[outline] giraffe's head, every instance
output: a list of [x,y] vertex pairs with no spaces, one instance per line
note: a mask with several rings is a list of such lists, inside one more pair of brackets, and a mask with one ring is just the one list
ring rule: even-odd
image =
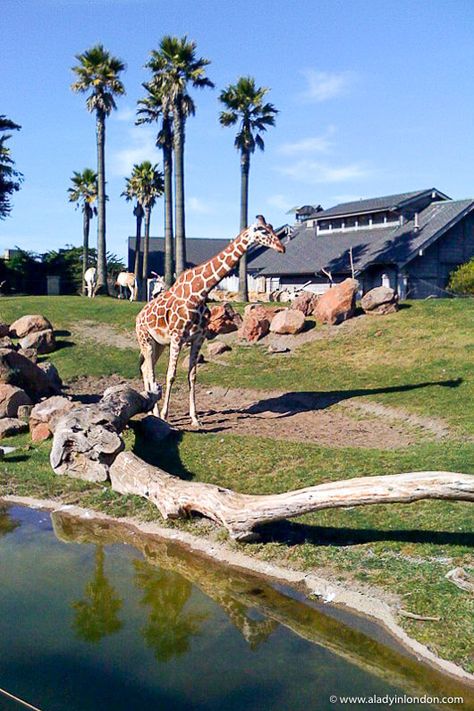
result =
[[251,243],[254,242],[273,249],[281,253],[285,253],[285,248],[274,231],[272,225],[267,223],[262,215],[257,215],[255,223],[248,228],[248,232]]

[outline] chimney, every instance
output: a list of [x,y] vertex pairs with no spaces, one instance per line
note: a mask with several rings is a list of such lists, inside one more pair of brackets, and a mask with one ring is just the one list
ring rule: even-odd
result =
[[415,212],[414,217],[414,231],[417,232],[419,231],[419,227],[418,212]]

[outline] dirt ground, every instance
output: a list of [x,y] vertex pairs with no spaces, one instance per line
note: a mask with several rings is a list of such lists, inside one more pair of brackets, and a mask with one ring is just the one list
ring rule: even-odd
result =
[[[407,446],[423,439],[438,439],[448,435],[448,429],[443,422],[411,415],[402,410],[371,402],[362,402],[355,398],[343,400],[338,393],[264,391],[215,387],[198,386],[196,399],[202,432],[260,436],[281,440],[311,443],[334,447],[355,447],[385,449],[393,449]],[[141,380],[128,381],[117,376],[98,378],[78,378],[69,384],[69,393],[83,402],[96,402],[107,387],[127,382],[138,389],[142,389]],[[176,385],[172,394],[169,422],[172,426],[181,431],[196,431],[190,425],[188,413],[188,394],[186,385]]]

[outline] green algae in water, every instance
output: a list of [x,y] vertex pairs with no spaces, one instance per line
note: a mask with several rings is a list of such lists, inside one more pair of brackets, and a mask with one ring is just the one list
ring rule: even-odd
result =
[[[0,508],[0,686],[46,711],[129,711],[137,709],[255,711],[269,710],[325,710],[345,707],[330,702],[330,696],[463,695],[456,683],[417,663],[386,640],[375,639],[329,615],[319,607],[274,588],[256,578],[204,560],[160,539],[140,535],[129,528],[92,520],[73,518],[66,513],[47,513],[20,507]],[[436,708],[426,704],[396,704],[398,709]],[[0,696],[0,709],[21,708]],[[386,703],[370,704],[373,709],[387,708]]]

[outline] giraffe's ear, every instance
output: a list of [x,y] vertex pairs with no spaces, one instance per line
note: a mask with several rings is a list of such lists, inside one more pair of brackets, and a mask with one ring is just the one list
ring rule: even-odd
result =
[[257,224],[262,225],[266,225],[266,223],[265,219],[263,215],[260,214],[256,216]]

